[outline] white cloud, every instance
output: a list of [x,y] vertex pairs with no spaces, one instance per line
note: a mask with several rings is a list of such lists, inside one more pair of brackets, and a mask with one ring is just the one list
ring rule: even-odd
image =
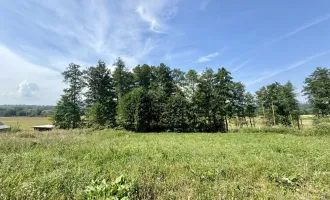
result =
[[269,78],[273,77],[282,73],[298,67],[314,59],[325,55],[330,54],[330,50],[328,51],[327,51],[317,54],[311,56],[297,62],[288,66],[285,68],[274,71],[266,75],[261,77],[258,79],[251,81],[246,84],[248,86],[253,85],[257,83],[261,82]]
[[[110,67],[117,57],[121,57],[129,68],[133,67],[149,58],[150,53],[156,51],[167,51],[164,41],[164,32],[168,37],[172,31],[169,22],[178,12],[177,4],[179,0],[134,0],[99,0],[95,1],[89,0],[74,1],[33,0],[26,2],[6,3],[4,8],[17,15],[15,22],[16,26],[1,31],[9,35],[17,27],[22,27],[26,29],[23,35],[18,33],[21,31],[15,31],[12,37],[17,39],[10,41],[0,37],[0,94],[7,94],[0,97],[0,104],[19,104],[23,103],[42,104],[54,104],[58,100],[63,88],[61,72],[72,62],[85,67],[93,65],[100,59],[104,60]],[[31,95],[39,98],[32,101],[24,101],[22,97]],[[39,91],[33,90],[32,82],[39,86]],[[21,87],[18,94],[17,87],[20,83]],[[21,84],[26,79],[28,83]]]
[[[0,83],[0,91],[1,95],[0,100],[0,104],[28,104],[26,103],[35,104],[55,104],[61,94],[63,87],[61,74],[45,67],[36,65],[29,62],[13,52],[6,47],[0,44]],[[28,97],[35,97],[33,98],[26,98]],[[28,80],[29,82],[23,80]]]
[[196,61],[200,63],[201,63],[210,61],[219,56],[220,54],[220,52],[215,52],[213,53],[212,53],[208,55],[201,57]]
[[19,84],[17,93],[18,93],[20,97],[25,98],[29,98],[34,97],[38,94],[39,90],[39,86],[37,84],[28,82],[26,81],[24,81]]
[[[45,32],[33,33],[40,34],[40,38],[46,41],[52,45],[59,48],[65,52],[49,52],[56,50],[50,47],[46,52],[37,47],[29,50],[34,54],[38,54],[45,63],[62,63],[67,61],[81,63],[94,64],[99,59],[105,59],[105,62],[112,64],[117,57],[127,58],[127,64],[130,68],[136,65],[147,57],[151,51],[155,50],[157,46],[161,46],[160,33],[165,33],[171,28],[168,24],[168,20],[175,16],[178,11],[177,4],[178,0],[157,0],[153,1],[145,0],[139,0],[133,1],[129,0],[115,1],[102,0],[94,1],[87,0],[77,1],[53,1],[47,0],[43,1],[31,0],[24,6],[17,6],[13,8],[19,14],[26,16],[26,20],[39,26]],[[58,68],[62,71],[67,65]]]

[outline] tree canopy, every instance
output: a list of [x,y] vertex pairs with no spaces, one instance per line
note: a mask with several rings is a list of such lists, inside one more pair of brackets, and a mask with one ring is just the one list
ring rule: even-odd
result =
[[[71,64],[63,74],[67,87],[56,107],[53,117],[55,124],[61,128],[76,128],[84,125],[102,127],[119,127],[138,132],[159,132],[163,131],[186,132],[228,132],[230,123],[238,128],[246,126],[255,127],[255,117],[261,117],[265,125],[274,126],[279,125],[300,127],[300,105],[293,85],[290,81],[283,85],[277,82],[261,87],[254,95],[246,90],[244,85],[240,82],[235,82],[230,72],[222,66],[215,71],[207,67],[202,73],[198,73],[194,70],[182,71],[178,69],[172,69],[162,63],[156,67],[145,64],[137,66],[130,71],[119,57],[114,64],[114,69],[112,73],[104,62],[100,61],[94,66],[81,70],[79,65]],[[330,83],[329,69],[323,68],[318,68],[313,74],[306,79],[304,91],[312,105],[316,115],[323,116],[329,114],[329,93]]]

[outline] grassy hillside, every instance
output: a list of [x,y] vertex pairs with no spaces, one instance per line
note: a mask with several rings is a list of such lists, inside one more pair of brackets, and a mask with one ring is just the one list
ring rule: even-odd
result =
[[121,175],[129,179],[131,184],[128,188],[132,191],[132,198],[141,199],[277,199],[330,199],[330,159],[329,136],[301,136],[291,135],[254,133],[204,134],[136,134],[119,131],[104,131],[92,132],[82,131],[68,132],[58,131],[47,133],[32,133],[0,134],[0,199],[86,199],[86,188],[93,185],[92,180],[106,181],[94,183],[94,187],[109,184]]

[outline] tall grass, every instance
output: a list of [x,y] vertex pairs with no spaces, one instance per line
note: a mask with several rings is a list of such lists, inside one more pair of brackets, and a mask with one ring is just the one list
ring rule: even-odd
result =
[[[120,131],[103,130],[105,131],[76,130],[78,131],[60,131],[39,133],[31,132],[24,132],[12,134],[0,134],[0,199],[83,199],[103,195],[95,191],[102,191],[117,195],[111,192],[114,188],[127,188],[120,191],[125,191],[131,199],[323,199],[330,199],[330,150],[329,146],[330,136],[316,136],[302,137],[290,134],[240,133],[218,134],[177,134],[173,133],[149,134],[137,134]],[[130,182],[117,185],[116,179],[122,175]]]

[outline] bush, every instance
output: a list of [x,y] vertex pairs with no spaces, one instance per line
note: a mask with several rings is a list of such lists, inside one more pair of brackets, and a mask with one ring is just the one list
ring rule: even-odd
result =
[[133,195],[136,190],[136,188],[135,184],[131,181],[130,181],[123,176],[119,176],[113,183],[108,184],[105,180],[99,181],[92,181],[92,184],[86,188],[85,192],[86,196],[86,199],[94,200],[95,199],[116,199],[121,200],[128,199]]
[[17,123],[16,124],[10,127],[9,132],[14,133],[20,132],[21,130],[20,125],[21,124]]

